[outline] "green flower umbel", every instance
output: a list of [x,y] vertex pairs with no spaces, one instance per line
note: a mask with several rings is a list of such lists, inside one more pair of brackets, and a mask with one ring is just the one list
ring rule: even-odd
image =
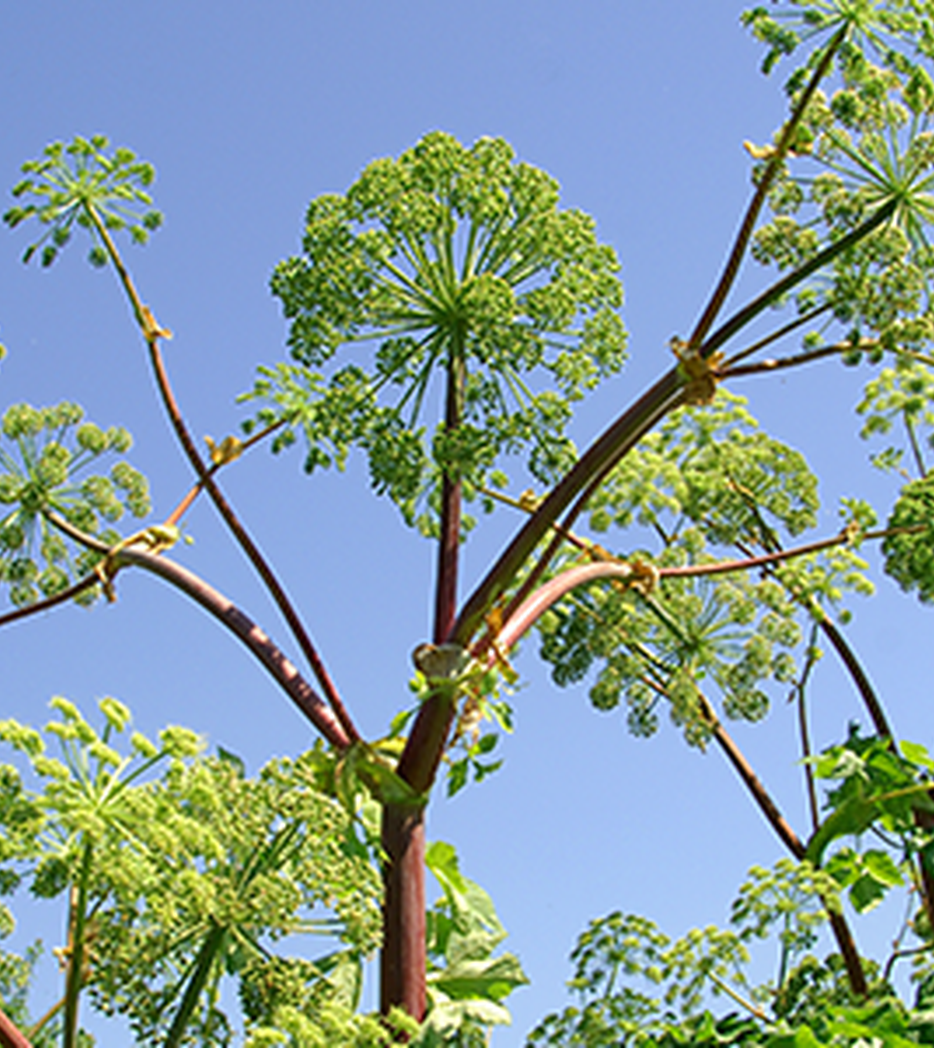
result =
[[[274,449],[290,444],[300,430],[307,441],[306,469],[344,463],[350,446],[367,452],[373,485],[393,498],[412,524],[420,500],[435,506],[441,477],[462,481],[468,498],[477,485],[487,484],[500,454],[527,451],[529,469],[544,482],[553,481],[573,459],[574,449],[565,432],[571,402],[623,365],[626,336],[617,312],[622,300],[616,254],[596,239],[593,220],[579,211],[558,209],[558,184],[541,170],[516,161],[511,146],[499,139],[481,139],[468,150],[449,135],[434,131],[398,158],[373,161],[346,194],[317,197],[309,207],[302,254],[282,262],[273,273],[272,288],[290,322],[288,344],[295,364],[265,368],[249,397],[264,400],[260,421],[287,420]],[[447,413],[430,441],[421,410],[440,401],[431,379],[447,378]],[[375,344],[372,358],[354,347],[365,341]],[[342,346],[346,360],[336,367],[331,360]],[[418,520],[429,531],[433,513]]]

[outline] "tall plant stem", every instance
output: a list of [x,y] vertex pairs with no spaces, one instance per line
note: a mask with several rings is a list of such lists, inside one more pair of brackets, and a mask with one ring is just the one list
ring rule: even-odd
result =
[[[700,347],[726,301],[735,281],[758,218],[772,184],[784,161],[808,106],[821,81],[828,72],[833,58],[845,39],[847,26],[843,25],[830,40],[809,82],[797,101],[791,116],[784,126],[774,153],[761,176],[733,244],[722,274],[689,340],[691,346]],[[715,350],[716,346],[704,347],[703,355],[708,356]]]
[[[186,594],[235,635],[264,667],[280,687],[328,742],[340,750],[347,750],[352,742],[334,713],[266,634],[242,611],[227,598],[189,570],[161,555],[155,555],[131,546],[118,550],[114,572],[126,565],[137,566],[158,576]],[[45,515],[58,528],[88,547],[109,556],[113,553],[106,544],[84,533],[51,511]]]
[[[383,810],[382,828],[384,900],[383,939],[380,969],[381,1011],[385,1014],[396,1005],[420,1021],[426,1010],[425,863],[425,809],[387,805]],[[444,474],[442,486],[433,633],[434,643],[447,642],[455,622],[457,594],[462,492],[461,479]],[[455,431],[461,422],[464,377],[463,348],[456,337],[452,342],[447,368],[445,430]],[[429,747],[439,753],[449,732],[455,705],[446,697],[432,696],[424,702],[419,719],[432,725],[437,734]],[[403,755],[396,772],[421,792],[419,768]]]
[[171,387],[158,341],[164,335],[143,303],[108,230],[95,209],[87,207],[88,215],[103,242],[130,303],[136,320],[146,341],[151,364],[163,404],[177,438],[193,470],[241,548],[259,575],[287,623],[308,662],[317,681],[347,736],[357,742],[359,735],[312,641],[294,607],[272,569],[220,490],[189,432]]
[[380,968],[380,1006],[382,1014],[388,1014],[392,1007],[400,1007],[420,1022],[426,1011],[425,833],[424,808],[389,804],[384,807],[382,816],[381,841],[384,852],[383,867],[384,894],[383,909],[383,943]]
[[93,846],[92,840],[85,836],[77,886],[72,895],[68,924],[69,954],[65,993],[63,1043],[64,1048],[74,1048],[77,1043],[79,998],[84,979],[86,912]]
[[[433,636],[435,643],[442,643],[448,640],[454,626],[456,611],[461,514],[462,488],[460,479],[448,475],[446,471],[442,481],[442,497],[437,567],[435,613]],[[445,431],[452,432],[460,426],[464,376],[463,360],[456,345],[448,364],[445,415]]]

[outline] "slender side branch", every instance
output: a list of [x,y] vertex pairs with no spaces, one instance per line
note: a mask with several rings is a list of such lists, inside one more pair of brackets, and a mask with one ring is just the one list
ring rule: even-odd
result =
[[92,572],[65,589],[44,599],[6,613],[0,616],[0,627],[12,622],[49,609],[57,605],[65,602],[97,584],[101,581],[98,575]]
[[[696,347],[701,345],[723,306],[734,283],[758,217],[772,183],[783,163],[808,106],[821,81],[828,71],[833,58],[845,39],[847,26],[843,25],[830,40],[810,80],[798,101],[790,118],[785,124],[774,154],[768,162],[748,207],[723,272],[706,307],[689,340],[689,344]],[[718,347],[714,345],[702,352],[707,357]]]
[[[205,482],[199,479],[192,487],[179,503],[166,520],[165,524],[177,525],[200,493],[204,490]],[[242,442],[239,446],[237,457],[272,433],[286,424],[287,419],[283,418],[269,425]],[[212,477],[233,459],[229,458],[224,458],[213,463],[207,471],[207,476]]]
[[[484,615],[509,584],[543,538],[580,492],[600,482],[625,454],[662,418],[679,402],[685,380],[677,366],[668,371],[609,427],[543,501],[529,520],[519,531],[463,606],[454,628],[452,639],[466,644],[480,624]],[[561,526],[568,528],[574,523],[570,512]],[[584,506],[575,504],[573,516],[577,516]]]
[[892,738],[892,731],[880,701],[858,658],[838,628],[821,608],[821,617],[817,623],[834,648],[850,675],[873,723],[874,729],[881,737]]
[[774,372],[780,370],[803,365],[831,356],[838,355],[854,348],[866,348],[863,346],[853,347],[851,343],[847,342],[822,347],[818,349],[781,358],[772,358],[745,365],[728,365],[717,369],[717,379],[744,377],[757,374]]
[[[841,354],[853,351],[872,351],[880,348],[878,339],[864,339],[854,344],[848,340],[814,350],[782,358],[762,360],[753,364],[737,366],[735,362],[746,357],[767,342],[764,338],[762,342],[735,356],[716,369],[716,378],[720,380],[776,371],[780,369],[798,366],[831,355]],[[895,356],[934,366],[934,357],[899,347],[887,348]]]
[[134,315],[146,341],[157,385],[165,408],[177,437],[199,481],[207,491],[221,516],[266,586],[290,628],[347,736],[356,742],[359,735],[311,639],[292,604],[271,568],[221,492],[189,432],[171,388],[159,345],[159,338],[165,334],[155,322],[150,311],[143,304],[108,230],[94,209],[88,206],[88,215],[103,242],[133,309]]
[[227,598],[188,570],[162,556],[158,556],[128,547],[120,553],[120,559],[157,575],[184,592],[216,618],[245,644],[292,700],[328,741],[339,750],[347,750],[352,741],[341,723],[320,696],[316,694],[294,666],[259,627]]
[[820,824],[820,819],[814,772],[811,762],[812,750],[807,714],[806,691],[808,680],[815,664],[817,632],[820,624],[815,622],[812,626],[805,665],[800,678],[796,685],[799,726],[799,730],[808,804],[811,817],[812,832],[817,832]]
[[[333,712],[268,636],[243,612],[224,596],[189,570],[163,556],[145,552],[132,546],[121,547],[110,566],[112,574],[127,565],[137,566],[158,576],[188,595],[242,641],[307,718],[329,742],[339,750],[348,750],[352,741]],[[84,533],[56,514],[50,512],[47,517],[53,524],[90,548],[105,554],[113,552],[106,544]]]
[[[632,583],[635,572],[631,564],[602,562],[570,569],[542,587],[516,610],[497,637],[498,650],[507,651],[544,611],[572,589],[600,578],[615,578]],[[704,708],[714,737],[772,828],[795,858],[800,861],[806,855],[806,848],[785,818],[705,699]],[[849,928],[843,916],[828,909],[830,923],[845,963],[853,992],[864,997],[868,991],[864,970]],[[759,563],[773,561],[783,553],[748,560]],[[710,565],[716,570],[738,570],[734,561],[732,565]],[[832,545],[846,540],[845,536],[825,541],[822,545]],[[684,573],[684,569],[670,569],[671,573]]]
[[740,361],[748,358],[767,346],[782,339],[797,329],[814,320],[819,316],[831,309],[831,303],[826,302],[821,305],[800,315],[791,321],[766,335],[724,361],[718,370],[718,377],[723,378],[728,371],[732,375],[734,366]]
[[840,254],[861,241],[891,217],[898,206],[898,200],[893,198],[880,205],[871,216],[844,236],[830,244],[798,268],[766,289],[758,296],[737,312],[706,340],[699,351],[703,357],[709,357],[758,315],[780,299],[809,276],[825,266]]

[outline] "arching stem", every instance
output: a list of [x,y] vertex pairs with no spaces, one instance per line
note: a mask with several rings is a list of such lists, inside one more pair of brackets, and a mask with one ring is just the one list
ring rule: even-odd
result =
[[130,303],[136,320],[146,341],[152,367],[164,407],[181,446],[201,485],[205,488],[218,511],[263,582],[286,621],[346,735],[355,742],[359,735],[308,633],[274,572],[218,487],[190,434],[172,390],[162,356],[159,341],[164,334],[141,299],[106,226],[93,207],[87,207],[88,216],[102,240]]

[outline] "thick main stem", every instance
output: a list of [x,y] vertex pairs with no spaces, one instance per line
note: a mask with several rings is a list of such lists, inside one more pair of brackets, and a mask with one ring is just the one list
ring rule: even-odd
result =
[[383,942],[380,971],[380,1007],[384,1016],[394,1007],[400,1007],[419,1021],[424,1017],[426,1006],[425,842],[424,808],[387,805],[383,811],[381,838],[385,855],[383,869],[384,892],[383,911]]
[[[384,807],[382,828],[384,897],[383,928],[384,937],[381,958],[381,1011],[385,1014],[395,1005],[420,1020],[425,1014],[427,957],[425,927],[425,808],[389,806]],[[434,643],[445,643],[453,630],[456,612],[462,491],[459,477],[443,476],[433,633]],[[441,754],[450,729],[455,704],[447,697],[435,696],[428,699],[418,720],[433,727],[433,737],[418,744],[417,751]],[[460,424],[465,364],[456,339],[448,362],[445,416],[445,428],[451,432]],[[396,771],[420,793],[431,785],[418,767],[405,760],[405,753]]]

